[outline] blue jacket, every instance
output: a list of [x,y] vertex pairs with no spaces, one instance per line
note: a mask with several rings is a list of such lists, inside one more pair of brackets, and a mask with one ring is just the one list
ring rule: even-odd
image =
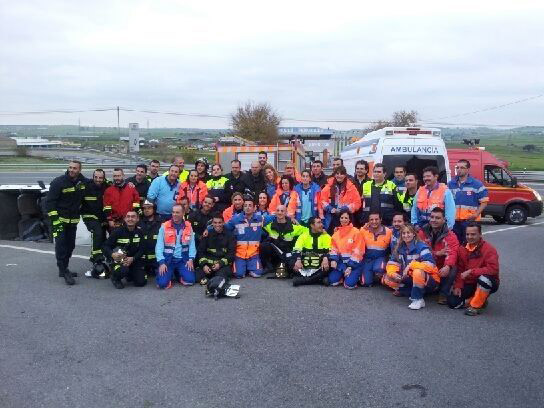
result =
[[147,197],[150,201],[155,203],[157,207],[157,213],[161,215],[171,215],[173,206],[177,197],[179,185],[179,180],[174,184],[170,184],[166,176],[156,177],[151,184],[148,191]]
[[[311,209],[311,216],[314,217],[319,216],[318,210],[319,200],[319,193],[321,192],[321,188],[315,182],[311,182],[309,189],[309,199],[312,204]],[[300,184],[295,185],[294,190],[298,193],[298,198],[295,217],[297,221],[301,221],[302,211],[302,200],[303,188],[302,183],[298,183]]]
[[400,265],[400,270],[403,271],[405,267],[413,261],[428,262],[435,266],[435,261],[429,248],[426,244],[419,240],[412,243],[408,246],[403,242],[399,247],[397,255],[392,254],[391,261],[396,263]]

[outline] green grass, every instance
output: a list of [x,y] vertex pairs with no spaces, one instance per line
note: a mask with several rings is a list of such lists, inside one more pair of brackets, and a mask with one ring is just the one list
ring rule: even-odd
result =
[[[485,138],[480,140],[480,146],[485,146],[486,150],[502,160],[509,161],[509,170],[529,170],[533,171],[544,170],[544,137],[515,137],[510,140],[507,138]],[[523,151],[523,146],[528,144],[534,144],[539,150],[532,152]],[[447,147],[458,148],[465,148],[468,146],[461,144],[447,142]]]
[[66,164],[66,161],[45,158],[43,157],[29,157],[7,156],[0,156],[0,165],[21,164]]

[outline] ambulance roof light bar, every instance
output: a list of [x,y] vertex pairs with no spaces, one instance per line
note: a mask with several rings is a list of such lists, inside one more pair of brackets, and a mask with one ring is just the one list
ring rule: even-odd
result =
[[386,136],[390,136],[400,134],[406,134],[412,136],[421,135],[425,135],[440,136],[440,131],[424,130],[419,129],[421,128],[407,128],[404,130],[386,130],[385,134]]

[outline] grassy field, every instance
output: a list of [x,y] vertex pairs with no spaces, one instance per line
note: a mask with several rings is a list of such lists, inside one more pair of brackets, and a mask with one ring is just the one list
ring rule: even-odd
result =
[[[517,137],[510,140],[507,138],[489,138],[481,139],[480,146],[484,146],[488,151],[500,159],[508,161],[510,170],[532,170],[530,171],[544,170],[544,137],[531,137],[523,138]],[[530,144],[536,145],[538,150],[531,152],[524,151],[523,146]],[[461,144],[447,142],[447,147],[465,148],[468,146]]]
[[44,158],[44,157],[27,156],[29,157],[7,156],[0,156],[0,165],[23,164],[65,164],[66,161]]

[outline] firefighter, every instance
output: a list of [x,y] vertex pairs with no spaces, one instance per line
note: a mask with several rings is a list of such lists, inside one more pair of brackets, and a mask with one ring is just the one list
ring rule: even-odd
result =
[[254,278],[258,278],[262,276],[263,272],[259,254],[259,249],[264,223],[264,217],[260,215],[255,214],[255,205],[253,197],[249,195],[244,196],[243,213],[235,215],[225,224],[226,230],[233,232],[236,239],[236,251],[233,274],[237,278],[243,278],[247,274]]
[[91,250],[90,261],[93,267],[84,276],[98,278],[106,272],[102,250],[103,243],[106,239],[108,223],[103,210],[103,195],[109,184],[105,178],[105,173],[103,169],[96,169],[93,173],[93,179],[87,182],[83,199],[82,208],[82,218],[88,231],[91,233]]
[[140,198],[136,189],[125,182],[124,171],[120,168],[115,168],[113,171],[113,185],[110,186],[105,190],[103,199],[104,205],[104,212],[108,221],[110,232],[115,228],[121,225],[126,214],[130,210],[140,211]]
[[429,223],[418,231],[418,237],[431,249],[440,277],[440,282],[438,304],[446,305],[456,274],[456,266],[459,243],[456,236],[453,231],[449,230],[446,224],[445,214],[443,208],[437,207],[431,211]]
[[212,166],[212,177],[206,182],[206,186],[208,190],[208,194],[213,198],[214,202],[214,207],[215,211],[221,212],[225,210],[230,204],[230,200],[228,196],[227,192],[225,188],[228,180],[223,174],[222,166],[218,162]]
[[223,217],[226,222],[230,221],[231,218],[235,215],[243,213],[244,195],[239,192],[235,192],[232,196],[232,205],[223,211]]
[[195,169],[197,173],[198,177],[198,180],[205,184],[209,180],[210,176],[208,172],[209,168],[209,164],[207,159],[203,157],[196,160],[195,165]]
[[455,202],[452,194],[445,184],[438,182],[439,174],[438,167],[430,166],[423,169],[423,180],[425,184],[418,189],[413,201],[414,203],[411,212],[411,223],[419,228],[421,228],[429,222],[430,214],[431,210],[436,207],[444,208],[445,212],[448,228],[452,230],[455,220]]
[[147,196],[148,200],[156,205],[158,215],[159,215],[162,221],[168,221],[171,217],[173,205],[176,201],[180,183],[179,180],[179,176],[180,168],[176,165],[171,165],[166,175],[156,178],[152,183],[148,191],[148,195]]
[[155,251],[156,259],[159,265],[158,273],[156,277],[156,281],[158,289],[167,289],[172,288],[174,278],[183,286],[192,286],[195,282],[194,260],[196,256],[196,248],[194,234],[191,225],[188,221],[184,221],[184,208],[179,204],[175,204],[172,209],[172,219],[163,223],[159,231]]
[[303,225],[308,227],[308,220],[312,217],[318,217],[323,218],[323,213],[321,197],[321,189],[318,184],[311,181],[311,173],[307,170],[303,170],[301,174],[301,182],[295,186],[295,192],[297,193],[296,208],[295,216],[297,221]]
[[466,237],[467,245],[459,247],[457,258],[457,273],[452,292],[448,298],[448,305],[452,308],[461,308],[468,304],[465,314],[470,316],[474,316],[481,313],[486,306],[489,295],[497,291],[500,283],[499,274],[499,258],[496,249],[490,244],[482,239],[481,225],[475,222],[470,222],[466,227]]
[[278,206],[283,204],[287,209],[288,216],[294,220],[296,211],[298,195],[294,189],[295,183],[294,179],[291,176],[285,175],[280,178],[280,188],[277,189],[275,194],[272,198],[269,206],[269,210],[270,214],[274,215]]
[[325,232],[322,220],[317,217],[309,219],[309,229],[299,236],[293,248],[293,259],[294,261],[293,268],[295,275],[293,279],[293,286],[313,284],[319,284],[328,285],[328,276],[330,265],[328,254],[331,248],[331,236]]
[[360,229],[361,238],[365,245],[365,252],[363,260],[363,270],[360,282],[361,286],[365,287],[369,287],[373,286],[374,282],[382,278],[385,272],[386,257],[389,251],[390,244],[392,237],[392,230],[382,225],[380,212],[370,212],[368,219],[368,223]]
[[410,216],[413,203],[416,192],[417,194],[417,189],[418,181],[417,176],[413,173],[407,173],[404,179],[405,185],[405,190],[402,192],[399,191],[397,194],[398,200],[402,206],[403,211],[409,216]]
[[482,182],[470,176],[470,162],[465,159],[460,159],[455,166],[457,176],[448,183],[448,187],[452,193],[454,198],[456,210],[455,223],[453,229],[460,243],[465,243],[466,238],[465,229],[467,224],[472,221],[480,221],[482,212],[486,207],[489,201],[488,192]]
[[69,261],[72,255],[75,245],[77,226],[80,220],[81,208],[86,186],[87,180],[81,173],[81,162],[73,159],[69,164],[68,169],[65,174],[54,179],[51,183],[46,199],[46,210],[51,221],[52,227],[52,231],[55,242],[55,254],[59,277],[63,277],[67,285],[75,285],[74,276],[78,276],[68,269]]
[[161,226],[161,222],[160,218],[156,212],[156,206],[146,199],[142,205],[142,216],[139,221],[138,225],[144,237],[146,243],[145,248],[145,252],[143,257],[145,266],[146,273],[149,275],[156,275],[157,265],[155,253],[155,248],[158,236],[158,232]]
[[234,261],[235,251],[235,240],[231,233],[224,228],[224,221],[221,214],[216,213],[212,218],[212,229],[208,231],[205,237],[202,237],[198,246],[198,263],[199,267],[195,269],[196,275],[196,280],[202,285],[206,285],[209,279],[215,276],[221,276],[228,280],[232,275],[232,265]]
[[189,172],[189,177],[187,181],[182,183],[179,187],[177,198],[177,203],[179,203],[182,197],[188,197],[191,210],[196,210],[200,208],[202,203],[204,199],[208,194],[208,190],[205,183],[199,179],[199,174],[196,169]]
[[200,209],[192,211],[187,218],[190,223],[192,228],[195,235],[195,244],[198,249],[199,243],[201,238],[208,225],[211,224],[213,213],[215,213],[214,208],[214,199],[210,196],[206,196],[203,201]]
[[349,211],[343,209],[340,213],[340,226],[336,228],[332,237],[330,255],[330,265],[331,269],[328,279],[330,285],[335,286],[343,284],[345,288],[350,289],[356,288],[362,273],[362,260],[365,250],[365,245],[359,230],[351,224]]
[[110,261],[111,275],[111,281],[115,288],[120,289],[124,288],[123,278],[134,283],[135,286],[141,287],[146,285],[147,279],[144,268],[144,257],[146,246],[144,236],[137,226],[139,219],[138,213],[134,210],[128,210],[124,218],[124,224],[112,231],[110,235],[103,245],[103,251],[106,257]]
[[146,199],[148,191],[150,186],[150,182],[147,178],[147,165],[143,164],[137,164],[135,171],[135,175],[131,177],[126,180],[127,183],[136,189],[140,197],[140,205]]
[[160,173],[160,163],[158,160],[154,159],[152,160],[151,160],[148,167],[149,169],[149,173],[146,177],[150,184],[158,177],[160,176],[159,171]]
[[398,296],[409,296],[411,301],[409,308],[413,310],[418,310],[425,307],[424,295],[433,292],[438,288],[440,281],[440,276],[430,249],[417,236],[416,228],[412,225],[405,225],[401,231],[401,240],[392,252],[391,258],[387,265],[387,274],[382,282],[395,290],[394,294]]
[[293,247],[297,238],[306,231],[305,227],[293,223],[287,215],[287,209],[285,205],[279,205],[276,210],[275,217],[272,217],[271,222],[266,223],[264,230],[268,236],[260,245],[260,251],[262,263],[264,267],[265,273],[273,273],[279,265],[283,263],[286,276],[290,276],[292,263],[291,258]]
[[379,212],[383,225],[391,226],[393,214],[398,211],[402,211],[402,207],[397,198],[397,189],[395,185],[392,181],[386,179],[386,170],[384,164],[378,163],[373,167],[373,180],[365,182],[362,187],[362,194],[364,202],[361,214],[363,214],[359,224],[363,225],[368,222],[368,215],[372,212]]
[[360,195],[352,182],[348,179],[347,172],[344,166],[340,166],[334,171],[333,178],[334,182],[326,184],[321,193],[321,198],[324,215],[324,226],[327,231],[333,231],[335,227],[339,225],[339,212],[344,209],[348,210],[351,217],[361,206],[361,199]]

